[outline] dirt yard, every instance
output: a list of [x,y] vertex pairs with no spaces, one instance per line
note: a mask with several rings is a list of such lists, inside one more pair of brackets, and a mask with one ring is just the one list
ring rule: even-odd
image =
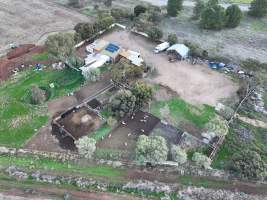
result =
[[50,0],[23,0],[25,1],[17,0],[0,0],[0,54],[2,49],[4,49],[8,44],[13,43],[21,44],[28,43],[35,43],[46,35],[52,32],[72,30],[75,25],[79,22],[85,21],[89,21],[89,18],[81,14],[67,8],[59,5]]
[[126,48],[136,51],[140,52],[142,57],[144,58],[147,63],[156,67],[160,75],[153,80],[157,83],[167,86],[176,92],[184,99],[190,103],[197,104],[207,104],[213,106],[222,98],[229,98],[239,87],[234,83],[225,75],[217,72],[210,69],[206,66],[198,65],[192,65],[184,61],[172,63],[168,62],[168,57],[164,53],[160,54],[155,54],[151,51],[155,45],[144,38],[130,33],[126,31],[114,31],[104,36],[103,39],[114,42]]

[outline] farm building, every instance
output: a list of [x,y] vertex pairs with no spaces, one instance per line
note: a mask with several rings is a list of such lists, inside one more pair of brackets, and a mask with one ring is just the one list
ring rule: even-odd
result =
[[140,53],[134,51],[122,49],[120,53],[120,56],[127,59],[133,64],[137,66],[141,66],[143,64],[144,60],[140,57]]
[[178,60],[182,60],[188,57],[189,52],[190,50],[186,45],[182,44],[175,44],[173,45],[167,49],[167,53],[170,54],[177,56]]

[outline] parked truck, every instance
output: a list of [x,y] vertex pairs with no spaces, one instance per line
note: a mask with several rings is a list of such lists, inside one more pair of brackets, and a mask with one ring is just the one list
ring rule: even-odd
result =
[[168,42],[164,42],[160,44],[155,47],[153,51],[156,53],[159,53],[169,48],[170,47],[170,43]]

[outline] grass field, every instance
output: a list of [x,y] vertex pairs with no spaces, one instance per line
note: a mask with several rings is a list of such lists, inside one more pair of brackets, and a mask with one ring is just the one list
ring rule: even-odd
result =
[[[0,119],[1,123],[0,130],[0,145],[3,145],[11,147],[19,147],[23,145],[36,131],[38,129],[48,121],[47,110],[47,105],[32,105],[27,101],[30,87],[33,85],[44,87],[49,89],[49,99],[52,99],[56,97],[65,95],[69,92],[73,91],[75,88],[79,87],[83,80],[82,76],[67,69],[60,71],[54,71],[49,69],[41,71],[35,71],[31,69],[21,72],[11,79],[0,85]],[[49,88],[49,84],[54,83],[55,87],[53,89]]]
[[94,176],[111,177],[111,178],[120,177],[123,175],[123,170],[116,169],[110,168],[112,167],[102,165],[100,166],[95,166],[85,167],[77,166],[79,165],[73,163],[61,162],[48,159],[33,159],[33,157],[17,157],[11,156],[13,157],[5,156],[0,156],[0,165],[3,166],[7,166],[16,165],[16,166],[28,169],[33,169],[52,170],[66,172],[82,173]]
[[39,54],[35,54],[32,56],[32,60],[37,61],[41,62],[39,61],[45,61],[49,59],[49,55],[48,52],[44,52]]
[[[193,124],[197,127],[199,128],[203,128],[205,124],[209,122],[210,119],[214,116],[215,116],[215,112],[214,108],[210,107],[211,106],[206,105],[199,107],[194,106],[187,103],[181,99],[179,98],[173,98],[173,99],[166,101],[156,101],[152,103],[150,108],[150,112],[155,115],[162,119],[169,121],[170,123],[174,122],[174,125],[178,126],[180,122],[185,121],[189,122]],[[167,112],[163,110],[168,110]],[[166,116],[166,114],[168,115],[170,116]]]

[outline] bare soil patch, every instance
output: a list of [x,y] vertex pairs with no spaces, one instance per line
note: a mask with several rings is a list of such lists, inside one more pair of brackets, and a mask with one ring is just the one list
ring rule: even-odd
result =
[[96,145],[100,148],[105,149],[122,150],[130,152],[134,152],[135,147],[138,136],[143,134],[148,135],[160,121],[161,120],[148,113],[143,112],[139,111],[133,115],[124,117],[118,127],[117,127],[110,133],[108,137],[107,137]]
[[155,44],[140,36],[138,36],[127,31],[122,31],[118,30],[105,35],[103,38],[108,41],[111,41],[128,49],[135,51],[140,52],[142,57],[144,58],[147,63],[156,67],[159,73],[159,75],[153,80],[157,83],[167,86],[171,89],[178,93],[180,97],[189,102],[195,104],[207,104],[213,106],[221,99],[231,97],[232,94],[235,93],[238,88],[238,86],[233,82],[225,75],[212,70],[207,67],[209,66],[197,65],[192,65],[186,61],[172,63],[168,62],[168,57],[164,53],[160,54],[154,54],[152,51],[155,45]]
[[0,6],[1,4],[0,13],[0,46],[4,46],[11,43],[23,44],[26,43],[36,43],[42,36],[51,32],[60,31],[64,31],[72,29],[77,23],[87,21],[89,20],[89,18],[75,11],[59,5],[54,2],[56,1],[46,0],[23,0],[25,1],[17,0],[0,0]]

